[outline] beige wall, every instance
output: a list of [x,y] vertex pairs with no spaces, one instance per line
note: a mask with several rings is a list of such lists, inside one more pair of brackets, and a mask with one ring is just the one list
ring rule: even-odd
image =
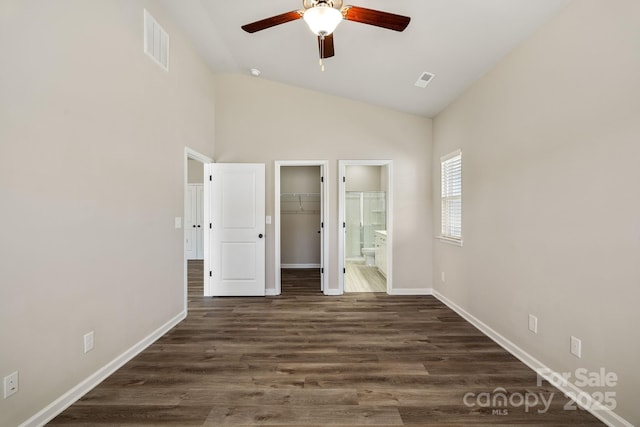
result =
[[198,161],[192,159],[188,159],[188,183],[201,184],[204,182],[204,167],[202,163]]
[[281,176],[280,189],[281,193],[319,193],[321,189],[320,180],[320,166],[281,166]]
[[[4,0],[0,6],[0,182],[2,233],[0,243],[0,377],[19,370],[20,391],[8,399],[0,399],[0,425],[9,426],[21,423],[183,311],[183,232],[174,228],[174,218],[183,216],[184,146],[188,146],[204,154],[213,155],[213,77],[206,66],[154,2],[133,0],[72,0],[42,1]],[[164,72],[143,54],[143,7],[147,7],[171,34],[171,71]],[[95,330],[95,350],[85,355],[82,349],[82,334]]]
[[[321,244],[319,231],[321,218],[320,211],[320,196],[321,187],[319,166],[282,166],[280,180],[281,193],[294,193],[317,194],[318,198],[307,198],[303,197],[300,201],[292,203],[288,201],[281,202],[281,264],[321,264]],[[302,201],[302,210],[298,207]]]
[[[640,424],[640,408],[637,404],[640,384],[638,324],[640,319],[637,306],[640,299],[640,197],[638,192],[640,148],[640,2],[633,0],[574,0],[561,14],[510,55],[434,120],[434,171],[439,169],[439,157],[461,147],[463,154],[463,248],[436,242],[434,246],[434,282],[438,291],[556,371],[574,373],[578,367],[597,372],[602,367],[619,375],[616,412],[635,424]],[[582,360],[569,353],[570,335],[582,338]],[[439,229],[438,178],[434,179],[434,228]],[[539,334],[527,330],[528,313],[539,317]],[[446,283],[440,282],[440,271],[446,272]]]
[[383,182],[381,170],[382,172],[383,166],[370,166],[355,165],[351,166],[347,166],[345,171],[347,179],[346,186],[346,191],[381,191],[386,188],[381,186]]
[[[274,213],[274,160],[328,160],[330,233],[330,289],[337,289],[338,204],[337,160],[342,159],[390,159],[394,161],[395,214],[393,259],[394,265],[394,288],[431,288],[430,264],[432,240],[431,223],[431,120],[247,76],[233,75],[217,75],[216,83],[216,162],[266,162],[267,186],[267,216]],[[267,288],[274,289],[274,249],[273,226],[267,226]]]

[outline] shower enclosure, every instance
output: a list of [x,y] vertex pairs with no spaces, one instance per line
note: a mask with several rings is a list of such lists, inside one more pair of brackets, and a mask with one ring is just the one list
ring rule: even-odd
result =
[[377,230],[386,230],[386,195],[384,191],[368,191],[364,192],[356,191],[347,191],[345,194],[345,209],[346,229],[345,244],[346,258],[350,260],[356,260],[363,259],[362,248],[374,248],[374,232]]

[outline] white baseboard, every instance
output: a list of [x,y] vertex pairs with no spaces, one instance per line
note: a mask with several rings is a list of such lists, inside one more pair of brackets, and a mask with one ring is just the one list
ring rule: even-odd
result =
[[603,422],[612,427],[633,427],[633,425],[617,414],[610,409],[605,407],[591,397],[592,396],[568,381],[559,381],[563,378],[560,373],[553,371],[547,366],[509,340],[508,339],[450,300],[436,290],[433,290],[433,295],[439,300],[466,320],[522,362],[556,387],[566,395],[573,396],[579,396],[587,401],[586,410]]
[[265,295],[268,296],[277,296],[279,295],[276,290],[277,289],[266,289],[265,291]]
[[46,407],[20,425],[20,427],[29,427],[42,426],[57,416],[121,367],[140,353],[174,327],[186,317],[186,311],[183,311],[156,330],[84,380],[61,396]]
[[[391,289],[388,295],[392,295],[403,296],[401,295],[412,296],[410,295],[420,296],[433,295],[433,288],[402,288],[400,289]],[[325,289],[324,294],[328,296],[339,296],[344,294],[337,289]]]
[[414,295],[418,296],[433,295],[433,288],[393,288],[389,291],[389,295]]
[[301,269],[320,268],[320,264],[281,264],[281,268],[292,269]]

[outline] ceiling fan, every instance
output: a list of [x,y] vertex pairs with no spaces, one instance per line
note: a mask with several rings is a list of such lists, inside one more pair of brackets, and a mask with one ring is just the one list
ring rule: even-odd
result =
[[320,63],[322,67],[322,59],[329,58],[335,56],[333,33],[342,20],[353,21],[401,32],[408,26],[411,18],[386,12],[349,5],[343,6],[343,0],[303,0],[303,9],[292,11],[254,22],[240,27],[247,32],[252,33],[303,18],[311,30],[317,35],[320,54]]

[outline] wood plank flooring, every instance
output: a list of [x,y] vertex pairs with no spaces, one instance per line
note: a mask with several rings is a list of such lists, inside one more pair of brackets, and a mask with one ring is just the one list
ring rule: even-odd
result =
[[[52,421],[51,426],[105,425],[118,426],[162,425],[197,426],[389,426],[485,425],[572,426],[601,425],[594,417],[584,411],[566,411],[563,407],[567,402],[561,393],[546,383],[539,387],[534,373],[433,297],[397,296],[375,293],[327,297],[320,292],[318,270],[283,270],[283,296],[263,298],[202,298],[202,263],[190,262],[188,318]],[[481,393],[495,395],[501,391],[512,397],[523,396],[527,393],[553,400],[546,413],[542,404],[529,408],[519,405],[484,407],[476,397]]]

